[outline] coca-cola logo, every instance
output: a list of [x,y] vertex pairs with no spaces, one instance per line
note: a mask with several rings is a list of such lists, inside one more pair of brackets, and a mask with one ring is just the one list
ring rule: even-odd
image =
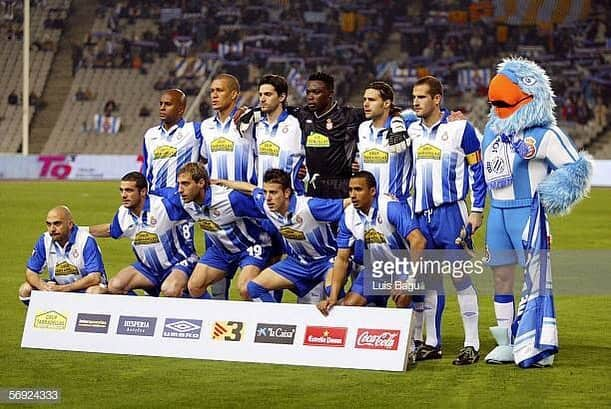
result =
[[400,337],[401,330],[377,329],[367,329],[359,328],[357,334],[355,348],[366,349],[397,350]]

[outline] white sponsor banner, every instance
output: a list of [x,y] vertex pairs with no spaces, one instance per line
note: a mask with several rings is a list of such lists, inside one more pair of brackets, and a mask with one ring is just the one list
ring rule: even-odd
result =
[[60,180],[117,180],[130,171],[140,170],[141,164],[141,158],[136,155],[31,155],[27,156],[15,155],[1,155],[0,160],[0,179],[37,179]]
[[611,160],[593,160],[593,169],[592,186],[611,186],[611,178],[608,176],[611,175]]
[[281,364],[400,371],[406,370],[408,363],[408,347],[411,343],[412,332],[412,311],[408,309],[391,309],[367,307],[335,307],[326,318],[312,305],[261,303],[163,298],[138,296],[98,295],[33,291],[24,327],[22,347],[79,351]]

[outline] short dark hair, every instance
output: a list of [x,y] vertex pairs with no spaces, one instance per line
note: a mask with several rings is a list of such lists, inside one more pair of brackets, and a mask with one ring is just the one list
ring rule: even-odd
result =
[[121,178],[121,182],[122,181],[136,182],[136,187],[141,190],[148,187],[147,181],[144,175],[141,173],[137,171],[133,171],[126,174]]
[[273,168],[269,169],[264,173],[263,180],[264,183],[277,183],[281,185],[283,190],[288,189],[292,189],[291,184],[290,175],[286,172],[280,169]]
[[326,73],[322,72],[317,72],[315,73],[310,75],[308,79],[308,81],[319,81],[323,82],[329,91],[334,91],[334,78],[330,75]]
[[283,94],[288,97],[288,85],[286,80],[284,77],[277,75],[269,74],[262,77],[258,84],[258,88],[265,84],[271,85],[275,90],[279,96]]
[[427,84],[429,87],[429,94],[433,97],[436,95],[443,97],[443,86],[440,80],[433,76],[426,76],[417,80],[414,86]]
[[376,180],[374,176],[371,172],[362,170],[354,173],[351,177],[351,179],[360,178],[361,178],[365,179],[369,188],[376,188],[377,190],[377,185]]
[[209,175],[206,169],[202,163],[196,162],[186,163],[182,168],[179,169],[177,176],[184,174],[189,174],[193,180],[193,181],[198,182],[204,179],[204,186],[206,187],[210,185]]
[[221,73],[214,76],[213,81],[216,80],[224,80],[228,81],[229,85],[229,91],[234,90],[240,93],[240,85],[239,81],[236,76],[233,75],[228,73]]
[[366,89],[372,89],[377,90],[380,94],[382,100],[390,100],[391,104],[394,100],[394,91],[392,87],[387,83],[383,81],[374,81],[367,85]]

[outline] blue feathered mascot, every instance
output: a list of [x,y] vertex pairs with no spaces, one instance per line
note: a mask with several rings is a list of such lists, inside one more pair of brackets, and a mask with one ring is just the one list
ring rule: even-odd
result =
[[[487,227],[486,245],[490,264],[495,274],[495,290],[494,305],[498,326],[490,328],[499,345],[485,358],[488,363],[514,362],[522,368],[549,366],[558,350],[558,340],[552,287],[549,251],[550,239],[547,215],[567,215],[574,205],[588,194],[592,171],[591,156],[578,152],[570,138],[556,126],[554,95],[549,78],[543,69],[533,62],[522,58],[506,58],[498,66],[497,73],[490,82],[488,94],[491,109],[485,131],[482,146],[485,177],[491,194],[491,206]],[[524,283],[516,316],[512,281],[517,263],[524,269]]]

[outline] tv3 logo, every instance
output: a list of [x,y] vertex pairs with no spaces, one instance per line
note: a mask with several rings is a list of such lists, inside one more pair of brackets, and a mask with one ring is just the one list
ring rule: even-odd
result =
[[244,326],[243,322],[233,321],[216,321],[214,324],[212,334],[212,338],[216,340],[233,341],[240,341],[243,335]]

